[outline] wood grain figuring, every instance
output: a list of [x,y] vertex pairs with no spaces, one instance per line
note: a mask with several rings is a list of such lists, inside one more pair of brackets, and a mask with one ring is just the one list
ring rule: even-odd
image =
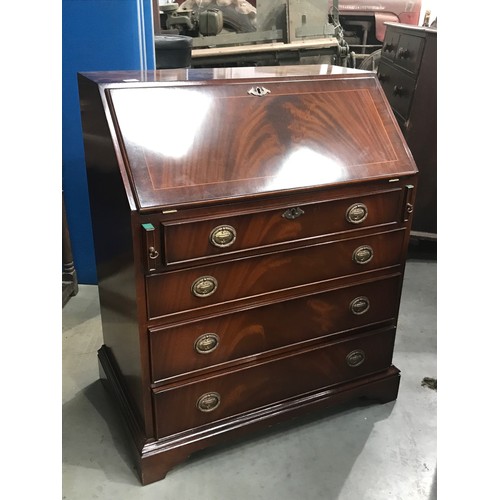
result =
[[[157,432],[157,438],[192,428],[261,406],[289,398],[388,368],[391,364],[395,330],[391,328],[384,331],[357,337],[353,339],[318,347],[293,355],[286,356],[254,366],[232,371],[181,387],[154,392]],[[198,399],[204,394],[213,392],[220,394],[221,403],[215,410],[205,413],[198,410],[196,406]],[[366,356],[365,360],[359,367],[349,367],[345,359],[349,353],[359,349],[363,350]]]
[[[345,81],[282,84],[271,82],[265,87],[272,92],[263,98],[248,95],[249,86],[233,85],[222,94],[219,86],[122,89],[110,89],[110,100],[126,155],[130,174],[135,184],[139,204],[143,208],[158,205],[176,205],[194,201],[193,196],[206,200],[283,190],[345,182],[357,178],[370,178],[380,175],[380,171],[396,174],[413,170],[402,142],[394,141],[395,127],[390,121],[373,81],[368,79],[356,83],[359,88],[345,89]],[[159,110],[160,102],[180,121],[176,126],[166,128],[163,116]]]
[[[214,429],[210,424],[189,431],[146,443],[136,439],[134,431],[139,431],[140,424],[132,418],[126,418],[130,413],[125,397],[120,400],[121,388],[111,364],[106,362],[106,356],[99,356],[100,368],[103,379],[112,379],[115,383],[109,385],[111,396],[122,410],[128,424],[126,428],[128,438],[132,443],[139,480],[145,485],[163,479],[168,471],[188,459],[191,454],[207,447],[236,440],[258,430],[267,430],[271,426],[279,424],[293,418],[319,410],[336,406],[355,401],[387,403],[397,398],[400,380],[400,371],[392,365],[388,369],[368,376],[346,382],[325,390],[317,391],[313,394],[250,411],[218,422]],[[100,354],[105,348],[100,348]]]
[[[375,74],[324,65],[313,66],[112,72],[79,74],[82,121],[97,262],[104,346],[99,351],[100,374],[110,389],[127,428],[141,483],[146,484],[162,479],[166,472],[198,450],[235,439],[315,410],[368,398],[384,403],[397,398],[400,371],[391,365],[403,275],[417,183],[416,167]],[[249,96],[248,89],[261,87],[271,91],[264,97]],[[357,222],[345,217],[354,205]],[[215,227],[224,227],[213,240]]]
[[[227,304],[231,301],[255,296],[309,283],[332,279],[345,275],[354,275],[367,272],[374,269],[395,266],[400,262],[405,231],[396,231],[331,243],[317,245],[306,248],[263,256],[237,260],[233,262],[203,266],[162,275],[150,276],[146,278],[149,316],[153,318],[191,309],[203,308],[216,304]],[[190,290],[194,280],[204,276],[212,276],[218,281],[217,290],[212,295],[205,297],[195,297]],[[372,246],[374,254],[373,259],[365,264],[358,264],[353,261],[353,254],[356,249],[366,245]]]
[[[245,249],[337,233],[344,231],[353,231],[363,228],[399,222],[402,190],[394,189],[383,193],[318,203],[297,205],[305,212],[299,217],[290,221],[284,217],[285,211],[294,206],[287,205],[271,211],[261,211],[237,216],[230,215],[212,220],[192,221],[185,221],[181,223],[164,223],[164,248],[168,250],[164,258],[166,264],[214,255],[220,255]],[[221,225],[229,225],[235,229],[237,235],[233,245],[221,248],[211,244],[209,238],[213,229]],[[349,222],[346,217],[347,210],[354,204],[364,204],[369,212],[367,218],[360,223]]]
[[[183,373],[219,365],[225,362],[258,354],[281,347],[362,326],[391,320],[397,316],[400,275],[389,278],[281,302],[263,307],[253,308],[237,313],[227,314],[168,328],[160,327],[149,330],[151,355],[152,378],[155,382]],[[197,339],[208,333],[214,333],[221,339],[216,349],[208,354],[196,352],[194,347]],[[370,303],[369,308],[365,313],[357,315],[352,312],[350,306],[352,301],[359,297],[366,297]]]

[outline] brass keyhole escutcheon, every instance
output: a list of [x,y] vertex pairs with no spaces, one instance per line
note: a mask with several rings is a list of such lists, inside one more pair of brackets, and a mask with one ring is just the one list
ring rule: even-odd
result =
[[349,307],[352,313],[356,315],[361,315],[365,313],[369,310],[370,306],[370,302],[368,298],[365,296],[361,296],[352,300]]
[[293,220],[301,216],[306,212],[299,207],[294,207],[287,209],[282,215],[282,217],[286,218],[288,220]]
[[216,290],[218,285],[217,281],[214,277],[210,276],[204,276],[195,280],[192,285],[191,290],[194,295],[198,297],[207,297],[213,294]]
[[272,92],[270,90],[264,87],[256,86],[247,91],[248,94],[255,96],[262,97]]
[[231,246],[235,242],[236,238],[236,232],[235,228],[229,225],[221,225],[213,229],[210,235],[209,239],[211,244],[217,247],[221,248],[225,248]]
[[196,351],[200,354],[208,354],[214,351],[218,346],[219,342],[219,338],[217,334],[213,333],[207,333],[200,336],[195,342],[194,347]]
[[352,205],[347,209],[346,214],[346,220],[353,224],[357,224],[361,223],[367,219],[368,213],[368,209],[365,204],[361,203],[357,203]]
[[371,247],[367,245],[365,245],[358,247],[353,253],[353,260],[358,264],[366,264],[372,260],[374,253],[372,247]]
[[346,356],[346,361],[349,367],[356,367],[361,365],[365,360],[365,354],[363,350],[359,349],[352,351]]
[[213,411],[220,405],[221,401],[221,396],[216,392],[209,392],[211,393],[206,393],[199,397],[197,401],[196,406],[199,411],[205,412],[209,412]]

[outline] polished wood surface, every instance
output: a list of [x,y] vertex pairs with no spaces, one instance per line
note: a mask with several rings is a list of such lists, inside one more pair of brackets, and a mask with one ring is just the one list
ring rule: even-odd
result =
[[[313,82],[262,82],[270,94],[260,97],[247,94],[253,85],[234,84],[223,88],[218,85],[121,89],[110,89],[109,98],[115,122],[119,124],[119,137],[124,146],[129,174],[133,179],[140,208],[160,206],[174,207],[195,202],[248,196],[373,178],[379,176],[396,176],[414,171],[403,144],[395,139],[398,133],[388,114],[374,78],[345,81],[340,77]],[[180,122],[175,127],[166,129],[163,115],[157,108],[162,102]]]
[[[374,269],[398,266],[401,261],[405,231],[400,229],[386,233],[381,233],[337,242],[325,243],[305,248],[255,257],[236,260],[232,262],[198,267],[147,277],[146,281],[149,317],[153,318],[193,309],[204,309],[216,304],[231,305],[231,301],[246,299],[315,282],[330,280],[346,275],[364,275]],[[214,277],[217,282],[217,288],[213,294],[205,297],[194,296],[191,289],[193,283],[199,278],[204,276]],[[369,262],[361,264],[354,261],[353,256],[357,249],[366,246],[373,248],[373,257]]]
[[[400,285],[400,274],[387,278],[379,279],[326,292],[313,294],[287,301],[276,302],[266,306],[254,307],[235,313],[225,314],[176,326],[151,328],[149,332],[151,355],[152,378],[154,382],[195,371],[206,369],[220,369],[220,364],[247,357],[246,361],[254,360],[256,355],[270,354],[269,351],[289,346],[300,342],[313,341],[325,336],[338,335],[344,331],[393,320],[397,315],[397,301]],[[208,333],[216,334],[219,339],[217,347],[210,353],[200,353],[195,351],[196,340]],[[369,304],[368,309],[360,314],[353,313],[351,303],[361,297],[367,299]]]
[[98,352],[99,362],[102,369],[102,379],[108,389],[112,398],[127,424],[120,434],[129,441],[136,461],[139,480],[145,485],[162,480],[167,471],[187,460],[192,454],[207,447],[227,443],[228,439],[235,440],[246,437],[251,433],[261,431],[268,432],[271,427],[285,423],[289,420],[306,415],[308,419],[320,410],[341,406],[356,400],[387,403],[397,398],[400,381],[400,372],[396,367],[392,366],[385,370],[324,389],[295,398],[226,419],[217,423],[217,432],[213,432],[211,423],[198,427],[195,432],[190,430],[176,434],[170,438],[151,440],[144,444],[141,438],[141,424],[131,412],[122,391],[123,387],[108,349],[103,345]]
[[[228,370],[222,374],[182,386],[155,390],[154,395],[158,438],[222,419],[242,412],[330,386],[385,369],[391,364],[395,330],[394,327],[384,331],[358,336],[352,339],[326,344],[279,357],[250,366]],[[197,409],[197,402],[202,395],[214,392],[220,395],[220,403],[214,410],[205,412]],[[349,366],[346,359],[349,353],[361,349],[365,356],[364,361],[358,366]]]
[[[234,213],[208,220],[206,217],[201,220],[177,221],[163,224],[164,246],[169,252],[165,257],[165,265],[214,255],[222,255],[232,252],[240,252],[251,248],[308,239],[320,236],[390,224],[399,222],[402,190],[397,188],[374,194],[317,203],[307,203],[296,206],[284,205],[280,208],[264,211],[260,207],[249,213],[234,215]],[[233,243],[224,247],[218,247],[210,241],[211,231],[220,226],[229,226],[234,229],[236,236]],[[367,211],[367,217],[360,222],[347,220],[347,213],[350,208],[363,203]],[[285,218],[289,209],[300,209],[301,213],[295,218]]]
[[[350,74],[328,66],[306,66],[295,69],[242,68],[235,70],[221,68],[217,70],[172,70],[142,74],[134,72],[97,76],[96,81],[113,82],[113,75],[123,82],[118,88],[116,84],[103,85],[117,135],[115,140],[122,145],[120,153],[135,194],[139,208],[168,207],[238,197],[254,197],[262,194],[413,173],[415,168],[408,155],[392,116],[387,109],[376,80],[369,73]],[[176,127],[166,126],[162,106],[177,120]],[[271,93],[258,97],[247,93],[254,87],[263,87]],[[318,77],[313,81],[305,78],[316,73]]]
[[[417,183],[417,169],[375,74],[324,66],[88,73],[79,76],[81,111],[98,272],[104,344],[99,351],[100,372],[125,420],[142,484],[157,481],[193,452],[310,411],[366,397],[386,402],[397,398],[400,372],[391,364],[405,262]],[[258,87],[257,96],[247,92]]]
[[339,66],[321,65],[294,65],[273,67],[267,66],[220,68],[184,68],[150,71],[131,70],[123,71],[109,71],[85,72],[80,74],[103,88],[120,87],[130,87],[131,84],[141,86],[145,83],[168,84],[179,82],[193,82],[200,85],[206,85],[216,83],[240,82],[259,83],[265,79],[273,80],[278,79],[328,79],[335,75],[346,79],[353,78],[359,78],[362,72]]

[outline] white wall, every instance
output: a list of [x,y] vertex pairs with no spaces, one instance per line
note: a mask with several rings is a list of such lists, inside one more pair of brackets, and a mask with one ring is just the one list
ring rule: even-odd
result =
[[438,10],[438,0],[423,0],[422,4],[421,13],[419,21],[419,25],[422,25],[426,10],[430,10],[431,12],[430,19],[430,23],[431,23],[436,19]]

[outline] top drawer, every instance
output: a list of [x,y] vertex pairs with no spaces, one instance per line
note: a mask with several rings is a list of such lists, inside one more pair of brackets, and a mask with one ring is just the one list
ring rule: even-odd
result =
[[425,42],[425,39],[418,36],[414,36],[407,34],[401,34],[399,40],[398,47],[395,53],[394,63],[412,73],[417,74],[419,69],[420,63]]
[[401,189],[394,189],[369,195],[307,204],[287,205],[280,208],[252,213],[244,213],[222,217],[163,223],[163,240],[165,251],[165,265],[240,251],[259,247],[370,227],[399,222],[401,211]]

